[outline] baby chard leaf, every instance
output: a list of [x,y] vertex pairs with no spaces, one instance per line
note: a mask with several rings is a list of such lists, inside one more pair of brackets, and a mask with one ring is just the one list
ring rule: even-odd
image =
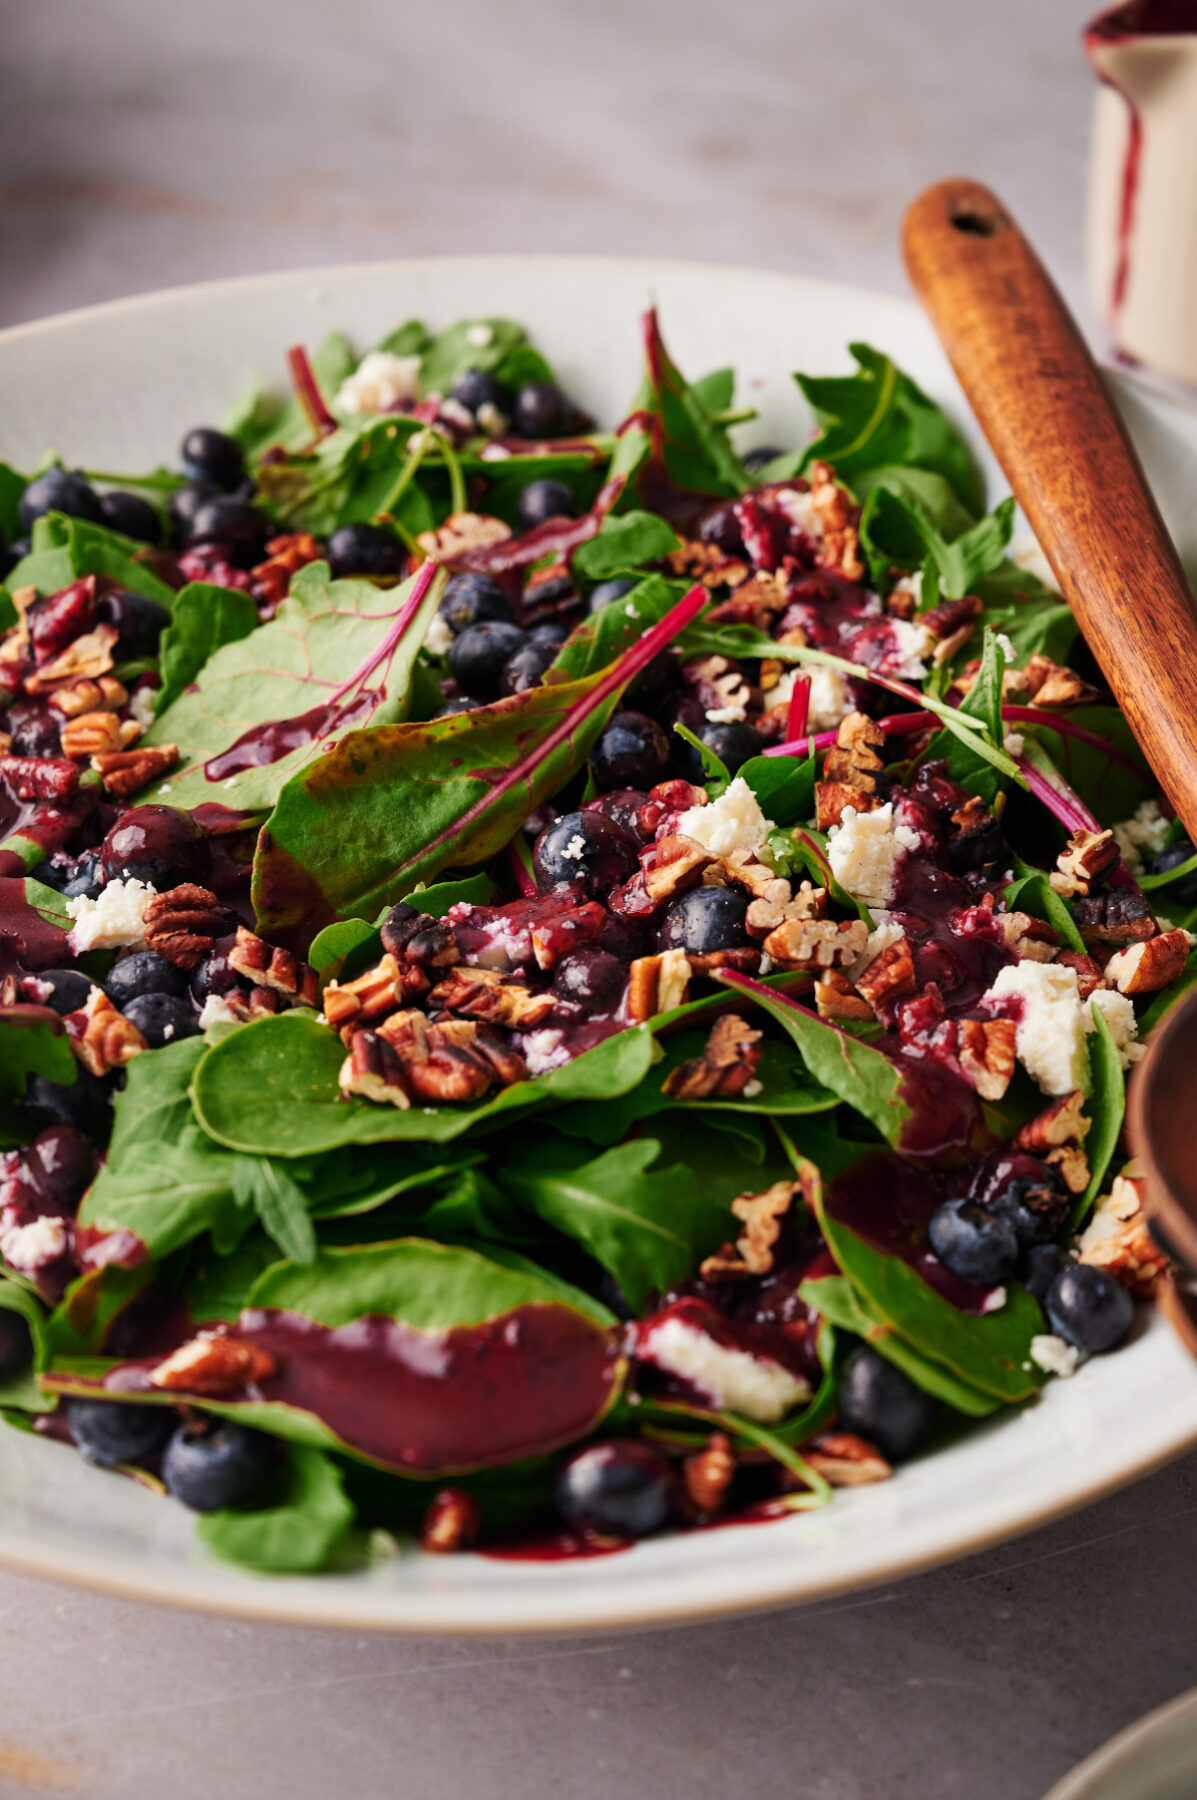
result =
[[656,514],[640,511],[630,511],[619,515],[609,515],[604,519],[598,535],[580,546],[574,555],[574,567],[589,578],[598,581],[622,571],[633,570],[664,557],[679,547],[679,539],[667,523]]
[[10,591],[32,585],[42,594],[54,594],[80,577],[91,574],[110,577],[126,588],[171,607],[176,593],[155,571],[148,547],[107,528],[51,512],[34,522],[31,550],[5,578]]
[[155,713],[161,714],[182,694],[219,648],[248,636],[258,625],[257,607],[251,596],[243,591],[195,581],[181,590],[174,604],[171,624],[164,630],[159,647],[161,685],[155,697]]

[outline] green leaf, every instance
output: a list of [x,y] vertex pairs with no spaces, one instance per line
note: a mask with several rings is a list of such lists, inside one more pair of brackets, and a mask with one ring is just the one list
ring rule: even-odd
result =
[[685,583],[669,582],[657,575],[649,575],[624,596],[588,616],[571,634],[561,648],[552,666],[554,671],[575,680],[589,676],[607,667],[651,626],[661,620],[686,592]]
[[764,815],[782,828],[805,824],[815,815],[814,792],[816,773],[816,756],[813,750],[805,757],[753,757],[736,771],[754,793]]
[[252,1155],[300,1157],[350,1144],[408,1140],[447,1142],[480,1125],[503,1122],[506,1114],[528,1107],[622,1093],[642,1079],[653,1058],[653,1039],[645,1026],[623,1031],[558,1069],[506,1089],[474,1106],[400,1109],[339,1096],[338,1077],[345,1052],[338,1035],[307,1012],[297,1011],[253,1022],[206,1049],[193,1079],[192,1092],[197,1119],[215,1141]]
[[[388,641],[414,588],[411,581],[389,591],[364,580],[330,581],[327,564],[315,563],[300,570],[273,620],[217,650],[199,673],[193,687],[158,716],[145,738],[146,744],[176,744],[180,753],[179,766],[143,799],[188,809],[207,802],[250,814],[266,812],[290,778],[321,755],[326,744],[370,719],[384,724],[405,717],[412,670],[424,632],[439,599],[439,578],[396,644]],[[294,720],[296,747],[265,764],[248,759],[230,773],[211,778],[204,770],[255,727]],[[307,722],[314,709],[335,703],[339,709]]]
[[73,917],[66,909],[66,901],[60,891],[50,888],[30,876],[24,878],[24,896],[26,904],[47,923],[64,932],[70,932],[74,923]]
[[[981,665],[977,678],[959,709],[962,714],[976,718],[983,724],[992,743],[1004,747],[1004,731],[1002,718],[1003,682],[1006,658],[994,632],[987,629],[983,635]],[[946,762],[948,775],[983,800],[991,808],[1005,785],[1001,773],[968,742],[946,730],[936,734],[927,748],[927,760],[942,758]]]
[[29,1325],[33,1349],[29,1365],[24,1369],[0,1378],[0,1409],[8,1408],[25,1413],[41,1413],[53,1409],[54,1401],[46,1396],[38,1383],[36,1371],[46,1363],[46,1348],[44,1334],[45,1308],[35,1295],[13,1281],[0,1276],[0,1309],[20,1314]]
[[1094,1200],[1100,1192],[1119,1140],[1125,1115],[1125,1081],[1119,1053],[1104,1015],[1097,1006],[1089,1005],[1097,1030],[1089,1039],[1091,1086],[1084,1109],[1091,1122],[1084,1144],[1090,1167],[1090,1180],[1084,1194],[1075,1205],[1070,1223],[1072,1230],[1079,1230]]
[[1033,654],[1040,653],[1058,661],[1066,659],[1077,635],[1076,622],[1071,610],[1056,591],[1048,587],[1037,577],[1006,560],[997,568],[975,580],[972,591],[984,603],[980,623],[1001,632],[1011,640],[1017,664],[1022,667]]
[[[464,319],[438,333],[423,351],[420,372],[420,388],[423,395],[436,393],[447,396],[456,381],[469,370],[498,371],[527,341],[523,326],[498,316],[479,319]],[[483,329],[490,333],[489,340],[482,345],[476,341]]]
[[34,522],[31,550],[6,577],[10,590],[32,584],[42,594],[53,594],[86,574],[109,576],[123,586],[172,608],[176,593],[155,572],[146,546],[104,527],[51,512]]
[[679,547],[680,541],[666,521],[652,513],[634,510],[620,514],[607,514],[597,536],[582,544],[574,554],[574,567],[587,577],[597,581],[660,559]]
[[253,1510],[220,1509],[200,1516],[196,1525],[197,1536],[215,1556],[264,1573],[310,1573],[328,1567],[353,1522],[354,1510],[344,1491],[342,1475],[331,1457],[321,1450],[289,1444],[270,1503]]
[[364,920],[355,918],[336,922],[319,931],[309,947],[307,959],[323,984],[338,973],[352,952],[367,944],[381,946],[377,927]]
[[1018,726],[1028,740],[1045,752],[1064,779],[1102,823],[1111,825],[1131,817],[1140,803],[1158,792],[1151,770],[1123,714],[1113,705],[1096,705],[1069,712],[1069,723],[1083,727],[1099,738],[1106,749],[1053,730],[1049,722]]
[[864,1339],[873,1349],[903,1371],[918,1387],[970,1417],[987,1417],[1002,1403],[993,1395],[979,1391],[940,1364],[929,1360],[896,1331],[865,1295],[857,1291],[844,1275],[815,1278],[801,1283],[799,1296],[831,1323]]
[[1087,948],[1066,902],[1051,886],[1048,875],[1042,870],[1031,868],[1014,858],[1017,878],[1006,887],[1004,895],[1008,910],[1021,910],[1052,925],[1067,946],[1081,954],[1087,954]]
[[241,1209],[255,1211],[264,1230],[285,1256],[298,1265],[312,1264],[316,1255],[315,1232],[308,1209],[308,1197],[284,1164],[268,1157],[240,1155],[234,1158],[231,1179],[234,1198]]
[[1014,526],[1014,500],[1010,498],[954,539],[945,538],[932,518],[916,499],[900,497],[890,486],[876,487],[870,494],[861,515],[861,540],[875,580],[883,581],[892,563],[910,570],[928,563],[937,576],[942,594],[947,598],[960,598],[972,592],[977,580],[1002,566]]
[[75,1078],[77,1065],[61,1019],[46,1008],[30,1006],[0,1009],[0,1095],[13,1100],[23,1096],[29,1075],[37,1074],[59,1084],[71,1084]]
[[6,463],[0,462],[0,533],[6,543],[11,543],[22,535],[19,513],[19,501],[28,483],[28,479]]
[[[254,389],[240,401],[226,428],[239,439],[249,458],[254,458],[267,448],[278,445],[291,450],[301,449],[311,441],[312,428],[305,414],[294,397],[282,403]],[[343,381],[352,373],[358,361],[348,340],[341,331],[329,332],[309,358],[311,368],[326,400],[332,400]]]
[[183,588],[175,600],[171,622],[161,636],[159,651],[161,685],[156,696],[156,713],[161,714],[179,698],[219,648],[248,636],[259,624],[256,602],[245,592],[196,581]]
[[624,494],[630,497],[650,473],[651,510],[668,513],[668,502],[661,503],[659,489],[735,498],[752,484],[722,428],[713,423],[702,402],[673,363],[661,337],[656,309],[645,315],[646,374],[628,422],[620,436],[609,472],[631,477]]

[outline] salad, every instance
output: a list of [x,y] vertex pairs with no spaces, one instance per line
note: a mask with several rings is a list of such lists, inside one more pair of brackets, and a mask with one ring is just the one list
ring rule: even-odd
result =
[[360,358],[341,335],[289,352],[291,398],[253,391],[225,428],[189,431],[177,471],[1,470],[0,750],[0,1406],[5,1418],[191,1507],[210,1551],[261,1571],[346,1569],[401,1547],[523,1556],[603,1554],[651,1534],[823,1506],[1118,1347],[1164,1271],[1121,1140],[1126,1079],[1151,1028],[1196,975],[1197,853],[1172,815],[1010,499],[988,512],[974,458],[948,416],[879,350],[853,344],[854,374],[795,377],[817,429],[801,448],[756,447],[729,368],[688,382],[647,314],[643,387],[613,430],[586,417],[515,322],[404,325]]

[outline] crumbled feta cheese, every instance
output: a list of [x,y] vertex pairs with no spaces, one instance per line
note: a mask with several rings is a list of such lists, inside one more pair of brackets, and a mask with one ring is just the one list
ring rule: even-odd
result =
[[730,1411],[763,1424],[774,1423],[809,1395],[809,1385],[774,1360],[721,1344],[699,1328],[679,1318],[666,1316],[643,1331],[637,1346],[637,1358],[690,1384],[708,1400],[713,1410]]
[[1009,755],[1016,757],[1021,756],[1025,747],[1025,738],[1023,734],[1008,730],[1004,735],[1004,747]]
[[741,1089],[741,1098],[750,1099],[757,1097],[763,1090],[763,1084],[759,1079],[753,1078]]
[[981,1308],[981,1315],[988,1315],[1000,1310],[1007,1304],[1008,1292],[1006,1286],[997,1286],[989,1292]]
[[569,1054],[564,1042],[564,1033],[561,1029],[543,1028],[523,1035],[519,1042],[519,1046],[531,1076],[537,1076],[561,1066],[569,1060]]
[[849,979],[854,982],[882,951],[905,936],[901,926],[892,921],[883,912],[880,920],[869,935],[864,952],[845,972]]
[[927,671],[925,659],[931,647],[927,629],[916,622],[908,621],[895,617],[890,621],[900,659],[897,666],[887,671],[900,679],[913,682],[925,678]]
[[1062,1378],[1071,1377],[1077,1369],[1079,1358],[1078,1349],[1057,1335],[1044,1333],[1035,1335],[1031,1338],[1030,1353],[1033,1362],[1044,1371]]
[[423,647],[432,655],[445,655],[454,643],[454,635],[442,613],[437,611],[433,616],[425,635]]
[[472,435],[476,427],[475,415],[463,404],[452,397],[439,403],[438,418],[449,423],[468,435]]
[[1080,1001],[1076,970],[1068,966],[1025,960],[1001,969],[984,999],[1019,998],[1023,1004],[1016,1022],[1015,1054],[1044,1093],[1058,1097],[1084,1085],[1087,1073],[1086,1026],[1089,1017]]
[[1115,824],[1112,829],[1127,868],[1133,871],[1141,867],[1146,858],[1158,855],[1165,847],[1171,823],[1163,814],[1157,800],[1151,797],[1140,804],[1132,818]]
[[342,411],[357,415],[382,413],[394,410],[417,399],[421,358],[417,356],[399,357],[390,352],[376,350],[367,353],[353,374],[343,382],[336,396],[335,403]]
[[561,852],[562,858],[566,860],[578,860],[584,855],[586,847],[585,838],[579,833],[575,833]]
[[742,777],[736,776],[718,799],[705,805],[691,808],[682,814],[677,825],[677,833],[696,841],[716,857],[726,856],[736,849],[760,850],[775,826],[763,813],[754,793]]
[[719,724],[741,722],[746,719],[746,707],[742,704],[733,704],[706,710],[706,716],[707,722]]
[[128,705],[129,716],[144,730],[148,729],[154,718],[157,695],[157,690],[148,686],[142,686],[135,691],[130,698]]
[[920,841],[917,832],[896,822],[892,802],[861,814],[853,807],[845,807],[839,824],[830,829],[826,851],[833,875],[843,888],[870,907],[885,908],[892,898],[896,868],[903,851],[919,849]]
[[470,325],[465,332],[466,341],[472,348],[485,348],[492,343],[494,335],[493,328],[488,324],[480,322]]
[[488,461],[496,461],[507,460],[513,455],[509,447],[498,443],[490,443],[483,447],[480,453],[482,459]]
[[1009,547],[1010,560],[1019,568],[1035,576],[1049,588],[1056,592],[1060,591],[1051,567],[1037,540],[1029,530],[1014,532]]
[[65,1252],[69,1239],[68,1228],[63,1218],[42,1216],[23,1226],[13,1226],[0,1235],[0,1254],[10,1266],[24,1272],[36,1271],[56,1261]]
[[1137,1042],[1137,1022],[1132,1001],[1128,996],[1109,989],[1098,989],[1089,998],[1089,1011],[1086,1018],[1086,1031],[1096,1031],[1093,1013],[1100,1010],[1112,1035],[1123,1069],[1131,1068],[1146,1052],[1146,1046]]
[[243,1022],[223,996],[211,992],[205,1000],[197,1021],[202,1032],[217,1024]]
[[487,436],[493,438],[500,436],[507,427],[508,419],[492,401],[484,401],[477,409],[475,416],[478,427]]
[[64,904],[74,923],[67,942],[76,955],[95,949],[130,947],[144,947],[146,941],[143,920],[145,909],[157,890],[151,885],[132,878],[110,881],[96,900],[82,895],[68,900]]
[[811,491],[791,488],[781,488],[774,496],[775,503],[791,523],[813,540],[819,541],[825,536],[825,525],[822,517],[815,505]]
[[642,616],[640,612],[630,600],[624,607],[625,616],[634,619],[638,619]]
[[809,676],[810,684],[807,729],[811,735],[836,729],[849,712],[854,711],[854,703],[839,671],[815,665],[796,665],[784,673],[769,693],[770,707],[788,706],[792,700],[796,681]]

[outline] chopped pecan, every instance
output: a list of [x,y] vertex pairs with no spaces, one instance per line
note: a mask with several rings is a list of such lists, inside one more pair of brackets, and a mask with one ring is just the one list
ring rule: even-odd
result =
[[479,1100],[493,1083],[494,1072],[488,1062],[469,1048],[435,1040],[436,1026],[429,1031],[427,1055],[405,1067],[405,1077],[413,1096],[427,1105],[462,1103]]
[[1049,1151],[1043,1157],[1044,1162],[1056,1172],[1070,1193],[1079,1195],[1087,1189],[1090,1179],[1090,1168],[1085,1150],[1077,1144],[1065,1144]]
[[839,1431],[827,1431],[819,1434],[803,1454],[809,1465],[833,1487],[842,1488],[873,1484],[888,1479],[893,1473],[891,1466],[877,1447],[855,1434]]
[[94,985],[83,1008],[65,1016],[64,1022],[75,1056],[88,1072],[98,1077],[125,1066],[147,1048],[146,1041],[136,1026],[122,1015],[102,989]]
[[273,1354],[262,1348],[218,1331],[201,1331],[195,1338],[182,1345],[148,1373],[150,1384],[159,1389],[209,1395],[217,1395],[262,1382],[276,1371],[277,1361]]
[[760,692],[747,679],[741,667],[722,655],[712,655],[683,663],[680,672],[683,681],[694,690],[708,714],[725,709],[742,716],[760,702]]
[[814,992],[817,1012],[821,1018],[851,1018],[871,1021],[874,1017],[873,1008],[857,992],[849,978],[839,970],[831,969],[816,980]]
[[511,528],[497,518],[468,512],[451,514],[438,529],[423,531],[417,537],[418,546],[430,557],[444,564],[451,563],[471,551],[509,539],[512,535]]
[[663,1092],[677,1100],[695,1100],[718,1095],[726,1097],[742,1095],[753,1083],[762,1056],[760,1031],[751,1029],[741,1017],[731,1014],[723,1016],[716,1021],[700,1056],[682,1064],[670,1072],[663,1085]]
[[1188,954],[1190,942],[1189,934],[1181,928],[1174,928],[1144,942],[1134,944],[1112,956],[1105,969],[1105,981],[1107,986],[1129,996],[1158,991],[1171,985],[1183,972]]
[[1014,1072],[1016,1028],[1015,1021],[1008,1019],[980,1020],[962,1019],[956,1022],[955,1052],[963,1075],[982,1099],[996,1100],[1004,1096]]
[[350,982],[330,981],[323,992],[323,1009],[329,1024],[339,1031],[352,1022],[359,1026],[372,1025],[393,1012],[401,997],[399,985],[399,967],[396,957],[388,951],[378,963]]
[[672,896],[698,884],[704,872],[716,862],[716,858],[702,845],[682,835],[662,837],[641,856],[646,891],[654,904],[659,904]]
[[25,681],[26,691],[31,695],[44,694],[61,682],[95,679],[108,673],[113,668],[113,650],[120,636],[115,626],[100,624],[77,638],[50,661],[29,674]]
[[836,482],[832,469],[825,462],[817,461],[810,468],[810,499],[824,529],[818,552],[819,566],[835,571],[851,581],[861,581],[866,571],[859,552],[859,530],[860,510],[846,490]]
[[735,588],[746,581],[750,572],[748,566],[741,560],[730,557],[715,544],[694,540],[683,540],[678,548],[668,553],[665,560],[669,571],[675,575],[701,581],[703,585],[712,588],[724,587]]
[[959,598],[943,600],[922,615],[919,622],[923,629],[935,640],[942,641],[952,637],[964,626],[969,625],[979,617],[983,610],[983,603],[976,596],[966,596]]
[[557,1003],[554,993],[536,993],[520,981],[494,970],[458,965],[432,989],[429,998],[430,1005],[511,1028],[528,1029],[540,1023]]
[[683,1004],[687,997],[692,965],[683,950],[671,949],[660,954],[636,959],[631,963],[628,996],[629,1017],[634,1022],[639,1023]]
[[478,1542],[481,1526],[481,1517],[477,1501],[462,1489],[446,1488],[438,1491],[425,1513],[420,1534],[420,1545],[425,1551],[436,1554],[451,1554],[471,1547]]
[[972,623],[965,623],[949,636],[936,643],[931,656],[934,667],[942,667],[952,660],[974,636],[975,628]]
[[[774,620],[789,602],[783,575],[775,571],[758,571],[751,579],[743,580],[731,597],[712,608],[704,617],[705,622],[712,624],[730,623],[735,624],[746,623],[768,632]],[[764,665],[762,665],[761,687],[765,688],[771,685],[764,677]]]
[[1109,1195],[1100,1201],[1093,1218],[1079,1241],[1079,1258],[1082,1263],[1104,1269],[1133,1293],[1146,1298],[1152,1293],[1167,1269],[1168,1259],[1151,1237],[1142,1203],[1143,1191],[1141,1179],[1134,1177],[1120,1176],[1115,1178]]
[[[529,1071],[525,1060],[501,1032],[485,1024],[475,1025],[474,1052],[488,1064],[499,1085],[509,1086],[529,1079]],[[432,1028],[438,1034],[451,1029],[453,1024],[464,1024],[464,1021],[442,1023]]]
[[883,948],[856,977],[856,988],[879,1018],[899,1001],[915,990],[915,974],[912,950],[908,940],[903,935]]
[[141,727],[134,719],[120,720],[111,711],[93,711],[68,720],[61,726],[60,739],[63,753],[68,756],[88,756],[128,748],[141,734]]
[[1031,698],[1032,706],[1046,710],[1057,710],[1091,704],[1101,698],[1100,691],[1087,683],[1071,670],[1037,652],[1030,657],[1021,675],[1021,685]]
[[731,1207],[732,1214],[744,1223],[745,1229],[733,1244],[726,1244],[701,1264],[700,1273],[705,1280],[715,1280],[725,1277],[761,1276],[770,1273],[774,1264],[774,1251],[781,1233],[783,1220],[801,1191],[799,1183],[781,1180],[759,1194],[744,1194],[732,1200]]
[[691,1511],[696,1518],[710,1518],[722,1509],[736,1471],[737,1463],[730,1439],[724,1432],[714,1432],[704,1448],[684,1458],[682,1465],[683,1488]]
[[305,1006],[316,1006],[319,1001],[319,984],[314,969],[287,950],[270,944],[244,927],[238,926],[234,944],[228,954],[229,966],[258,985],[269,988]]
[[179,759],[176,745],[142,746],[132,749],[98,753],[91,758],[91,768],[99,774],[106,793],[117,799],[128,798],[150,782],[169,772]]
[[[746,888],[753,897],[779,905],[788,905],[793,897],[790,883],[757,859],[751,851],[741,848],[732,851],[721,859],[721,867],[728,881]],[[810,895],[815,893],[809,882],[803,882],[803,891]],[[812,909],[805,916],[815,916]]]
[[1103,971],[1099,963],[1093,957],[1068,949],[1062,949],[1055,955],[1054,960],[1061,965],[1073,968],[1077,975],[1079,995],[1083,1003],[1098,989],[1104,985]]
[[815,783],[816,817],[817,828],[823,832],[840,823],[845,810],[850,807],[858,813],[870,811],[879,804],[875,792],[847,782],[823,780]]
[[708,974],[715,969],[730,969],[752,974],[759,972],[762,960],[761,950],[751,946],[744,946],[703,953],[687,952],[691,975]]
[[59,687],[49,696],[48,705],[70,720],[92,712],[116,712],[128,701],[128,692],[121,682],[110,676],[103,676],[98,680],[84,679]]
[[858,960],[867,948],[868,929],[862,920],[842,921],[800,919],[786,919],[763,942],[763,951],[776,962],[790,968],[825,969],[835,966],[846,966]]
[[1050,877],[1051,887],[1065,897],[1088,896],[1120,863],[1120,851],[1112,830],[1107,829],[1096,832],[1079,827],[1070,837],[1067,845],[1057,858],[1057,867]]
[[339,1085],[342,1092],[393,1105],[402,1110],[410,1108],[410,1097],[405,1084],[403,1064],[393,1047],[377,1034],[368,1030],[358,1030],[351,1038],[348,1053],[339,1071]]
[[876,723],[860,712],[851,712],[843,719],[838,727],[836,745],[826,753],[823,770],[824,780],[846,782],[868,793],[876,792],[876,776],[884,768],[884,761],[879,752],[884,743],[884,734]]
[[255,598],[275,608],[289,592],[291,577],[300,569],[321,557],[324,553],[318,541],[310,533],[298,532],[275,537],[266,544],[268,559],[252,568]]
[[143,917],[147,947],[181,970],[192,970],[212,949],[217,938],[225,936],[233,922],[231,910],[219,902],[214,892],[193,884],[187,883],[153,896],[146,906]]
[[1075,921],[1086,945],[1110,944],[1121,945],[1145,941],[1155,936],[1158,928],[1150,904],[1145,895],[1133,887],[1119,887],[1090,896],[1081,896],[1074,901],[1072,909]]
[[1076,1089],[1054,1101],[1044,1110],[1022,1127],[1012,1140],[1014,1148],[1039,1156],[1051,1149],[1082,1143],[1090,1128],[1091,1121],[1084,1114],[1084,1090]]
[[[804,880],[797,894],[778,902],[766,897],[751,900],[745,918],[745,926],[749,936],[762,941],[788,921],[820,920],[825,917],[828,897],[826,888],[815,889],[810,882]],[[789,890],[789,883],[777,883],[778,888]]]

